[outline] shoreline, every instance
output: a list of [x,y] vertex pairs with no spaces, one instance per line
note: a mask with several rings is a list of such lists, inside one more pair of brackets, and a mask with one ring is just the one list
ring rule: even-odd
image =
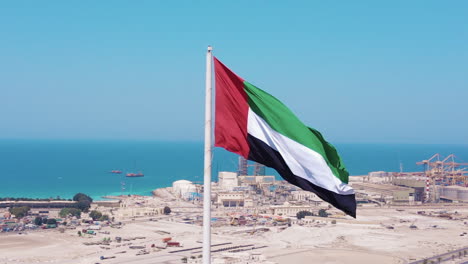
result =
[[[126,196],[131,195],[146,196],[151,197],[152,195],[152,191],[146,192],[148,191],[131,193],[121,194],[114,194],[116,193],[97,195],[89,194],[85,192],[81,191],[78,191],[67,197],[67,196],[30,196],[26,195],[12,196],[6,196],[0,197],[0,198],[4,199],[6,198],[17,199],[21,198],[32,199],[32,201],[37,200],[72,200],[73,196],[78,193],[83,193],[90,196],[93,200],[94,201],[104,201],[108,199],[105,197],[109,197]],[[160,187],[153,189],[153,190],[161,188],[167,188],[165,187]],[[57,197],[61,198],[57,199]]]
[[[33,195],[29,195],[5,196],[0,198],[11,198],[16,199],[20,198],[35,199],[45,199],[58,200],[55,198],[60,197],[60,200],[67,200],[72,199],[75,194],[79,193],[83,193],[88,195],[95,201],[104,201],[108,199],[105,197],[115,197],[124,195],[125,196],[131,195],[146,196],[150,197],[154,195],[154,191],[158,189],[162,189],[172,187],[171,185],[163,186],[158,186],[149,190],[140,191],[129,193],[131,192],[124,192],[122,195],[122,192],[114,192],[102,194],[96,194],[88,193],[85,191],[79,191],[75,192],[69,196],[55,195],[48,195],[50,196],[42,195],[35,196]],[[362,177],[368,175],[351,175],[348,177]],[[282,181],[281,177],[274,175],[276,179]]]

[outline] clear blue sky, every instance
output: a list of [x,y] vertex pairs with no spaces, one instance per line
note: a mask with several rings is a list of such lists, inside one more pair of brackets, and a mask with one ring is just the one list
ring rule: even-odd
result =
[[0,7],[0,138],[85,139],[203,140],[205,52],[207,45],[214,45],[214,54],[239,75],[283,101],[308,125],[321,131],[330,142],[441,143],[468,144],[468,1],[462,1],[146,1],[32,1],[2,1]]

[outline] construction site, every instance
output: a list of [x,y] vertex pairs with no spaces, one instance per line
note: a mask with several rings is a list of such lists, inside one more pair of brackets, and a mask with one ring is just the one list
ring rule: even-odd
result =
[[[468,163],[457,162],[454,153],[444,157],[439,154],[435,154],[429,158],[415,163],[421,166],[421,171],[415,172],[383,172],[385,171],[372,172],[365,176],[354,178],[352,186],[357,192],[359,197],[358,201],[362,203],[367,200],[385,204],[390,203],[396,204],[400,203],[408,203],[412,205],[423,204],[446,203],[464,203],[468,202],[468,173],[467,169]],[[363,190],[366,192],[359,192]]]
[[[468,203],[468,163],[457,162],[454,153],[444,157],[438,153],[427,159],[415,163],[420,166],[421,171],[411,172],[395,172],[375,171],[363,176],[351,176],[349,182],[355,191],[358,207],[379,206],[409,206],[447,204],[454,205]],[[244,158],[239,157],[237,173],[224,171],[218,173],[218,181],[213,183],[211,201],[216,213],[223,214],[227,211],[242,214],[262,213],[285,217],[295,217],[299,211],[306,211],[317,212],[321,209],[327,209],[331,214],[344,215],[341,211],[331,208],[313,193],[305,191],[284,181],[278,179],[272,175],[265,175],[265,167],[257,163],[249,164]],[[173,183],[174,186],[164,189],[176,199],[180,199],[201,205],[203,190],[203,186],[186,180],[180,180]]]

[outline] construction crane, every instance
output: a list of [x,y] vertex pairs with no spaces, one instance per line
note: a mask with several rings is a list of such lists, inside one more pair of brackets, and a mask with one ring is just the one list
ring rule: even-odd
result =
[[437,153],[438,154],[433,155],[430,159],[415,163],[418,165],[424,165],[424,174],[437,181],[441,181],[445,182],[450,185],[458,185],[462,184],[466,186],[468,182],[468,173],[463,166],[468,166],[468,163],[461,163],[455,162],[456,155],[452,154],[449,155],[443,159],[441,159],[441,155]]
[[[442,184],[451,185],[459,185],[468,186],[468,173],[465,168],[460,168],[464,166],[468,166],[468,163],[461,163],[455,162],[455,155],[451,154],[446,157],[442,159],[441,155],[438,152],[428,159],[415,163],[418,165],[424,165],[424,175],[426,178],[426,201],[433,201],[435,197],[435,186],[437,181]],[[432,182],[433,189],[433,194],[431,198],[429,192],[429,187]]]
[[254,175],[257,176],[264,176],[265,174],[265,166],[259,163],[250,164],[249,165],[247,160],[241,156],[239,156],[238,167],[238,175],[248,175],[248,167],[254,167]]

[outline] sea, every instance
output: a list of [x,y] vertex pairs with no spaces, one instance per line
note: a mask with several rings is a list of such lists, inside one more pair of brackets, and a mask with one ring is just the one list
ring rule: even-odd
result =
[[[137,195],[150,195],[153,189],[171,186],[174,181],[183,179],[198,183],[203,182],[204,146],[203,142],[131,141],[67,140],[0,140],[0,197],[59,198],[71,199],[78,192],[87,194],[97,200],[103,200],[103,196],[136,194]],[[435,152],[445,156],[454,153],[458,162],[468,162],[468,145],[395,144],[350,144],[335,144],[347,168],[351,175],[365,175],[373,171],[421,171],[422,167],[415,162],[430,158]],[[238,156],[217,147],[213,152],[212,181],[216,180],[219,171],[237,171]],[[145,177],[131,178],[125,177],[125,173],[134,173],[143,172]],[[265,174],[280,177],[273,169],[267,168]],[[112,170],[121,170],[122,174],[109,173]]]

